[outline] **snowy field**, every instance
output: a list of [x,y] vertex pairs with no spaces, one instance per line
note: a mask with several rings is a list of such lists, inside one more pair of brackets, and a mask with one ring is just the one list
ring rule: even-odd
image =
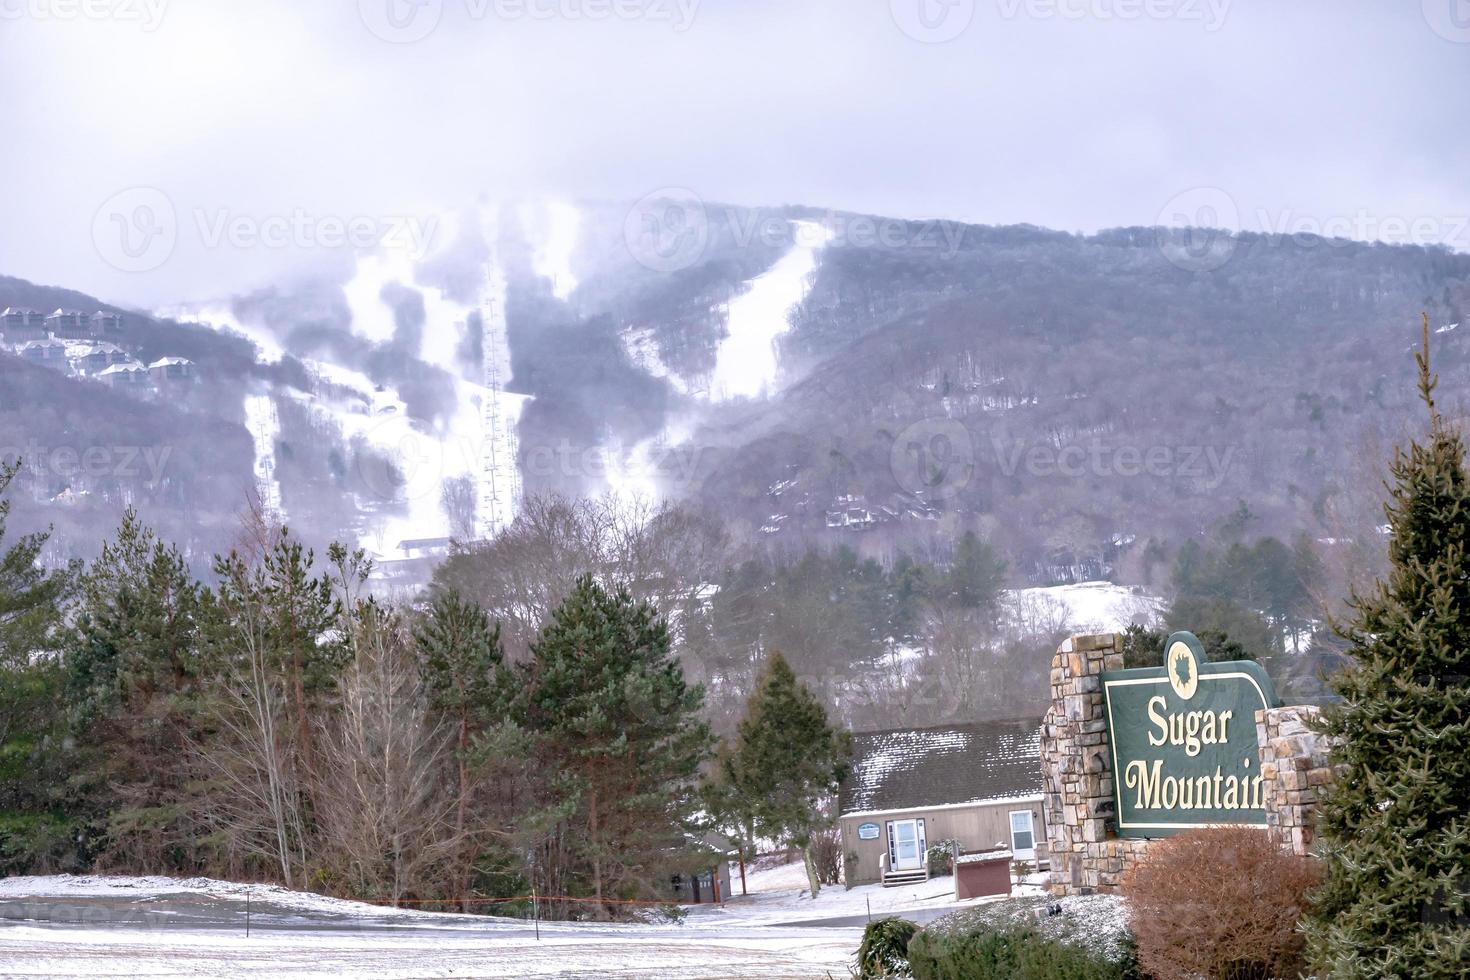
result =
[[[682,978],[846,977],[866,917],[903,913],[924,921],[953,907],[952,877],[898,889],[825,887],[815,902],[806,893],[805,873],[799,863],[748,873],[749,896],[739,896],[738,874],[732,875],[737,896],[722,906],[693,906],[682,925],[541,923],[539,939],[533,924],[517,920],[388,909],[267,886],[194,879],[64,876],[0,879],[0,977],[35,977],[357,977],[639,977]],[[252,931],[245,936],[246,896],[252,909]],[[1040,888],[1027,884],[1018,894],[1039,894]]]
[[1095,581],[1075,584],[1004,591],[1001,606],[1008,618],[1016,622],[1031,621],[1049,622],[1072,633],[1123,632],[1130,624],[1153,625],[1159,621],[1165,603],[1163,599],[1105,581]]
[[[688,921],[692,923],[717,922],[751,925],[798,923],[871,915],[875,918],[890,915],[912,916],[916,913],[954,910],[997,900],[986,898],[955,902],[953,877],[947,876],[908,886],[885,888],[877,884],[861,886],[848,890],[841,886],[824,886],[815,901],[809,897],[805,870],[799,862],[760,871],[747,871],[748,896],[741,896],[738,870],[732,869],[732,887],[735,897],[721,906],[691,907]],[[1015,896],[1043,894],[1042,882],[1045,875],[1033,876],[1013,889]]]

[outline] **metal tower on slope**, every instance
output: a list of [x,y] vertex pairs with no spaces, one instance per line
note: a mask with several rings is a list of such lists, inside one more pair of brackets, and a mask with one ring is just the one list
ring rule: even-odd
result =
[[487,282],[481,309],[483,383],[487,393],[482,406],[483,445],[477,511],[480,535],[483,540],[493,539],[513,521],[519,509],[522,489],[518,463],[518,444],[514,414],[506,410],[503,382],[509,375],[510,361],[504,305],[504,282],[497,259],[492,256],[487,273]]

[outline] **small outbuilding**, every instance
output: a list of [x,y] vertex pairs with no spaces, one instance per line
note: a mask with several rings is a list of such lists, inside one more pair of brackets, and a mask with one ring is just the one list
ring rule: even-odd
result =
[[1043,785],[1039,720],[1026,719],[924,729],[903,729],[855,734],[852,772],[839,791],[839,818],[848,887],[877,882],[894,886],[930,878],[929,847],[945,842],[960,856],[1006,852],[1009,859],[1039,865],[1047,861],[1042,809]]
[[671,900],[678,904],[719,904],[727,900],[731,894],[730,860],[738,853],[737,846],[728,838],[716,832],[710,832],[691,842],[690,853],[683,863],[683,867],[669,878]]

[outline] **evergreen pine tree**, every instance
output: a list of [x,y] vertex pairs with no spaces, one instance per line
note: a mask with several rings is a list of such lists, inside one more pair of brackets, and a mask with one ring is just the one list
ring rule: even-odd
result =
[[[314,734],[310,719],[334,686],[349,654],[340,631],[345,608],[330,575],[314,573],[315,556],[283,528],[272,546],[260,559],[259,594],[270,614],[266,639],[287,675],[296,746],[306,776],[308,797],[318,774]],[[343,582],[355,574],[345,571],[346,555],[334,548]]]
[[747,894],[746,863],[755,853],[757,808],[762,787],[750,784],[750,776],[759,774],[743,772],[735,745],[727,742],[722,744],[715,760],[711,777],[705,785],[702,792],[705,808],[715,826],[726,831],[733,831],[738,844],[738,856],[742,895]]
[[201,666],[197,641],[205,600],[177,548],[162,544],[129,508],[114,540],[107,543],[81,580],[79,614],[67,655],[69,717],[78,750],[76,782],[89,788],[105,830],[102,860],[143,871],[193,870],[191,855],[199,840],[187,794],[191,778],[188,747],[194,733]]
[[953,561],[945,580],[950,597],[960,608],[992,611],[997,603],[1004,585],[1006,565],[988,542],[984,542],[972,531],[967,531],[957,544]]
[[0,875],[75,867],[75,830],[60,813],[64,786],[58,749],[64,717],[57,709],[65,679],[58,658],[35,654],[57,649],[56,636],[78,572],[76,564],[57,570],[47,570],[40,561],[49,533],[35,533],[18,537],[5,547],[10,501],[5,495],[21,466],[0,459]]
[[451,591],[437,597],[415,633],[421,668],[432,711],[447,718],[454,730],[456,780],[455,839],[465,845],[456,869],[456,894],[464,897],[469,881],[468,864],[475,858],[474,835],[468,833],[471,804],[478,788],[471,774],[474,739],[501,718],[507,706],[508,681],[498,623],[493,624],[483,608]]
[[822,806],[834,796],[848,772],[852,746],[850,734],[829,725],[826,711],[813,694],[800,682],[780,652],[772,652],[737,730],[737,745],[727,771],[727,781],[749,800],[757,832],[797,847],[802,851],[813,899],[821,891],[811,847],[814,833],[831,822]]
[[[585,575],[551,616],[521,673],[522,691],[518,706],[522,726],[533,735],[544,785],[541,809],[535,820],[543,826],[541,878],[558,894],[571,894],[561,888],[583,889],[599,902],[631,897],[655,897],[684,853],[694,821],[698,772],[713,738],[701,717],[703,687],[688,685],[671,651],[667,625],[648,602],[634,601],[625,589],[611,593]],[[605,917],[611,908],[599,905],[596,912]]]
[[1341,767],[1321,802],[1317,821],[1328,874],[1307,924],[1310,954],[1319,976],[1445,978],[1470,976],[1470,490],[1460,433],[1438,413],[1433,399],[1437,380],[1430,372],[1426,316],[1423,352],[1417,355],[1420,392],[1431,417],[1427,443],[1414,442],[1394,455],[1387,512],[1391,530],[1389,575],[1369,594],[1351,599],[1352,621],[1339,628],[1354,660],[1329,682],[1342,701],[1323,710],[1322,730],[1336,739],[1332,759]]

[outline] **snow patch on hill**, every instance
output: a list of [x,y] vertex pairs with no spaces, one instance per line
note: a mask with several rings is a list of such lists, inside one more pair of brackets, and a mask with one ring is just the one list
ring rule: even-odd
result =
[[285,513],[282,503],[280,483],[275,471],[275,443],[280,434],[280,422],[275,404],[268,394],[248,394],[244,399],[246,427],[252,437],[254,452],[253,470],[263,513],[275,521],[285,522]]
[[551,283],[553,294],[564,302],[578,286],[578,279],[572,268],[572,261],[579,242],[582,220],[581,212],[575,206],[559,200],[549,200],[542,202],[524,204],[517,210],[524,234],[534,243],[532,266],[534,272]]
[[1076,633],[1123,632],[1130,624],[1153,625],[1159,621],[1165,602],[1162,598],[1104,581],[1005,591],[1001,603],[1006,615],[1014,621],[1023,618],[1050,620],[1063,619],[1055,625]]
[[817,253],[833,238],[831,230],[816,222],[794,222],[796,245],[764,274],[752,281],[748,290],[728,305],[727,335],[719,345],[710,393],[715,400],[760,396],[775,388],[778,378],[777,339],[789,329],[789,313],[806,298],[817,263]]

